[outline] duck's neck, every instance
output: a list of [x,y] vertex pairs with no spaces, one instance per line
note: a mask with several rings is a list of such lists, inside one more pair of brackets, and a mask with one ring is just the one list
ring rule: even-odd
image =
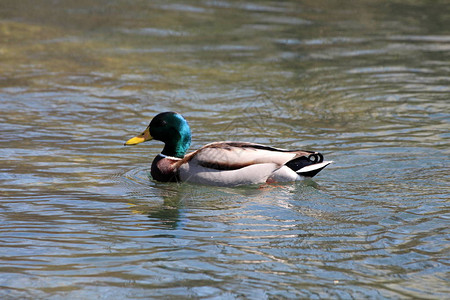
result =
[[174,138],[169,140],[165,142],[165,145],[161,153],[167,156],[170,156],[174,157],[183,158],[190,146],[191,140],[191,136],[190,131],[188,132],[179,134],[175,136],[174,137]]

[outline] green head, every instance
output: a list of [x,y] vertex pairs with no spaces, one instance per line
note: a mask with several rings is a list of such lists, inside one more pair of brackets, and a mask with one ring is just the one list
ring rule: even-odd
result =
[[191,132],[187,122],[180,114],[173,112],[165,112],[157,115],[152,119],[149,125],[142,134],[131,139],[126,142],[125,145],[133,145],[153,139],[161,141],[165,143],[164,148],[161,153],[168,156],[172,156],[182,158],[186,154],[191,142]]

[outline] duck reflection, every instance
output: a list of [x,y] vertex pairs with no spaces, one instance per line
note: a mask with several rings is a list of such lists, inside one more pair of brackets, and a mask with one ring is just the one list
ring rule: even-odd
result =
[[[134,192],[131,196],[133,203],[129,203],[132,207],[132,212],[138,214],[147,215],[153,226],[165,229],[175,229],[179,228],[181,222],[187,218],[183,216],[184,207],[214,210],[227,210],[244,206],[258,199],[262,202],[270,201],[272,193],[294,193],[299,189],[305,188],[305,182],[299,186],[295,185],[276,185],[266,184],[258,186],[246,186],[235,188],[205,186],[186,183],[163,183],[150,181],[150,186],[138,193]],[[311,180],[307,185],[317,188],[317,184]],[[280,205],[278,200],[274,205]]]
[[182,206],[184,195],[179,190],[178,184],[160,184],[157,186],[151,186],[145,189],[148,193],[145,195],[134,192],[130,195],[129,204],[132,209],[132,213],[146,215],[150,219],[153,226],[159,227],[165,229],[176,229],[180,221],[180,207]]

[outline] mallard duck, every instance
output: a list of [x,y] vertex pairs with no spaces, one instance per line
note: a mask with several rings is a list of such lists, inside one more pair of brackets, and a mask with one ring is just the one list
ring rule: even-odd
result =
[[164,112],[155,116],[143,133],[126,141],[124,145],[134,145],[154,139],[161,141],[165,144],[162,152],[155,157],[151,166],[151,175],[155,180],[165,182],[188,182],[219,186],[232,186],[291,181],[301,180],[315,175],[333,161],[323,161],[323,155],[317,152],[298,150],[291,151],[249,142],[234,142],[226,141],[210,143],[193,152],[186,154],[191,142],[191,131],[187,122],[180,114],[173,112]]

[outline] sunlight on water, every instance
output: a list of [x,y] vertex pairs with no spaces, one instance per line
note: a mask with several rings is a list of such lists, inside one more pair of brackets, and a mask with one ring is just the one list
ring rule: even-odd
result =
[[[445,1],[360,1],[349,6],[337,1],[184,1],[72,1],[41,3],[5,0],[0,5],[0,194],[0,299],[174,298],[178,297],[235,299],[317,298],[449,298],[448,278],[449,120],[449,24]],[[151,160],[163,147],[158,141],[134,147],[122,147],[125,140],[142,130],[156,113],[171,110],[184,114],[194,133],[191,150],[217,140],[238,140],[262,143],[278,147],[319,151],[335,162],[312,180],[294,184],[223,188],[154,182],[149,173]]]

